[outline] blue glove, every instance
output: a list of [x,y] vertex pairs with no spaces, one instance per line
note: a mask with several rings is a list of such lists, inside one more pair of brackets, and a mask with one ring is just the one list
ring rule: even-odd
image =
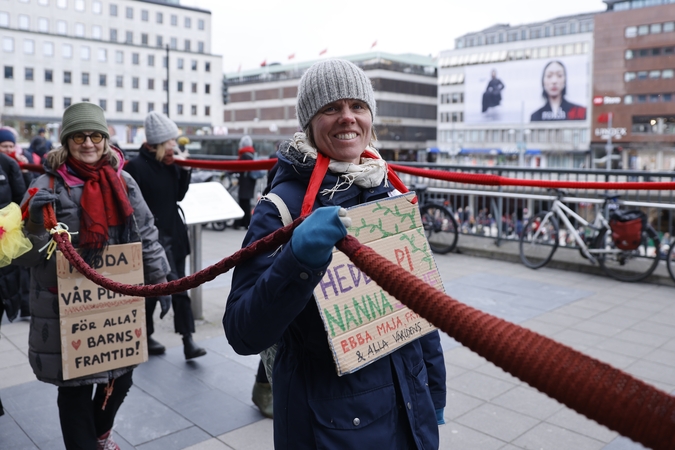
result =
[[445,424],[444,415],[444,408],[441,408],[436,410],[435,409],[437,422],[438,425],[442,425]]
[[57,200],[57,195],[45,189],[41,189],[31,198],[29,205],[29,210],[30,220],[35,223],[43,223],[44,219],[43,212],[43,206],[50,204],[55,204]]
[[303,264],[312,267],[321,267],[329,261],[335,244],[347,235],[346,227],[351,226],[351,219],[346,216],[346,210],[337,206],[318,208],[294,230],[291,240],[291,246],[294,256]]
[[160,319],[164,319],[162,318],[169,312],[171,305],[171,301],[172,297],[170,295],[167,295],[163,296],[157,297],[158,301],[159,301],[161,310],[160,315]]

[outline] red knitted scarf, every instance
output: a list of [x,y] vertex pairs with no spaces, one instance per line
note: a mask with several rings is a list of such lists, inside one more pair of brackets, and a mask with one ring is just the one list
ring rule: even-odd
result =
[[123,226],[122,235],[129,235],[133,209],[130,203],[122,180],[106,157],[94,165],[85,164],[69,156],[66,162],[68,166],[84,183],[80,204],[82,212],[80,221],[79,240],[79,246],[83,251],[83,257],[91,264],[91,256],[99,256],[107,245],[110,237],[109,227]]

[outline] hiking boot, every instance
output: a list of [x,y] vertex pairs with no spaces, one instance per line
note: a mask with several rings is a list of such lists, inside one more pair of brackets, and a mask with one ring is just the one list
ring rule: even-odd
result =
[[120,447],[116,444],[112,438],[112,430],[109,431],[97,438],[97,450],[120,450]]
[[273,405],[272,388],[270,383],[255,382],[252,391],[252,401],[259,409],[263,416],[272,419],[273,417]]
[[205,349],[197,346],[193,339],[191,335],[184,335],[183,338],[184,351],[185,359],[187,360],[203,356],[207,353]]
[[160,343],[149,336],[147,340],[148,348],[148,353],[151,355],[160,355],[165,353],[165,346]]

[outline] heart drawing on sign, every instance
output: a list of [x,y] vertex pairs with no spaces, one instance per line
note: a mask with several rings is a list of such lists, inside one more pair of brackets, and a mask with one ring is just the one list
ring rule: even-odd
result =
[[72,346],[76,349],[74,350],[78,350],[81,344],[81,340],[76,340],[78,341],[72,341]]
[[138,338],[140,338],[142,333],[142,329],[140,327],[139,329],[135,329],[135,333]]

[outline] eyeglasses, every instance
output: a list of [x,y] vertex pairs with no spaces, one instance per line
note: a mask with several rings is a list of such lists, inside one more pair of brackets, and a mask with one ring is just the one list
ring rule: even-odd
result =
[[93,133],[88,135],[83,133],[76,133],[71,136],[71,139],[77,144],[83,144],[88,137],[93,144],[97,144],[101,142],[104,137],[102,133],[98,132]]

